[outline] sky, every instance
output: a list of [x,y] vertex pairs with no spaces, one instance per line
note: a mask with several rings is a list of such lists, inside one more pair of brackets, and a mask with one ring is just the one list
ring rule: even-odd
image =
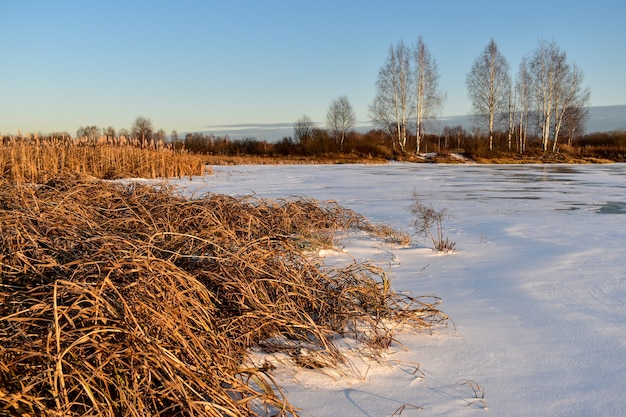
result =
[[385,62],[390,45],[402,41],[411,46],[421,35],[438,65],[441,87],[447,95],[440,117],[467,115],[471,109],[464,82],[473,62],[493,37],[515,74],[522,56],[530,55],[541,40],[554,41],[584,73],[586,86],[591,90],[591,106],[626,105],[626,48],[625,2],[621,0],[586,2],[528,0],[524,2],[482,1],[354,1],[350,0],[288,1],[97,1],[0,0],[0,134],[68,132],[73,135],[80,126],[130,128],[138,115],[151,119],[155,130],[186,132],[201,131],[233,131],[246,127],[250,131],[292,126],[302,115],[307,115],[320,127],[324,127],[329,104],[338,97],[347,95],[361,124],[369,122],[368,109],[375,95],[377,73]]

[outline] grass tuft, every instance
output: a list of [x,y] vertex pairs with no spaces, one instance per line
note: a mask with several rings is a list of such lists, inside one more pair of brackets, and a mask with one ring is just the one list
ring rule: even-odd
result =
[[415,216],[414,225],[416,231],[418,235],[429,237],[432,242],[432,246],[433,250],[444,253],[455,252],[456,243],[444,236],[443,227],[443,221],[446,217],[447,213],[445,209],[438,210],[421,202],[416,191],[413,191],[413,198],[414,201],[410,208],[411,213]]
[[448,319],[437,307],[439,300],[396,294],[383,271],[371,265],[358,263],[342,268],[328,268],[303,245],[304,241],[318,247],[332,247],[335,231],[348,229],[383,230],[335,203],[293,198],[274,200],[209,194],[192,200],[181,197],[168,187],[104,182],[73,176],[53,178],[42,184],[0,181],[0,414],[24,416],[246,416],[264,414],[266,409],[277,415],[297,414],[271,377],[271,366],[249,366],[248,353],[258,347],[286,353],[296,365],[311,368],[340,366],[346,360],[332,342],[338,335],[352,335],[364,345],[384,350],[398,325],[427,330]]

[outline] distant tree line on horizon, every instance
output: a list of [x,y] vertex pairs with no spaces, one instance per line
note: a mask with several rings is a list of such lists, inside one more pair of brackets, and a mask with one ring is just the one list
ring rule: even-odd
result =
[[[587,108],[591,92],[583,86],[583,72],[575,65],[568,62],[567,55],[553,42],[540,41],[538,46],[530,55],[523,57],[515,81],[511,75],[510,67],[493,38],[474,62],[466,78],[467,91],[472,104],[474,119],[473,136],[479,139],[488,138],[488,150],[494,150],[494,140],[499,136],[506,135],[505,150],[525,153],[529,139],[540,138],[542,150],[556,152],[563,136],[570,147],[575,138],[584,134],[588,113]],[[390,46],[386,61],[379,71],[377,82],[377,94],[370,108],[370,115],[373,122],[392,136],[401,152],[405,152],[410,131],[414,129],[415,151],[421,153],[421,140],[429,121],[434,119],[445,98],[438,84],[439,76],[436,63],[421,37],[413,47],[407,47],[402,41]]]
[[[342,144],[331,130],[311,126],[305,127],[306,136],[286,136],[277,141],[260,140],[253,137],[234,139],[227,135],[221,136],[203,132],[188,133],[179,137],[175,131],[169,136],[149,130],[142,136],[134,136],[131,130],[109,131],[105,134],[100,130],[98,135],[73,137],[67,132],[54,133],[47,135],[3,136],[3,144],[16,140],[33,141],[78,142],[85,145],[125,146],[130,145],[159,149],[164,143],[169,148],[178,151],[217,156],[311,157],[337,155],[347,155],[360,158],[405,159],[415,152],[415,135],[408,134],[407,149],[407,154],[403,155],[393,149],[393,138],[383,129],[372,129],[366,132],[359,132],[352,130],[346,132]],[[455,126],[444,126],[438,134],[424,133],[421,145],[423,153],[461,153],[469,157],[497,157],[503,154],[519,154],[516,150],[507,152],[508,136],[506,132],[494,132],[493,149],[489,150],[489,140],[475,129],[469,130],[459,124]],[[563,144],[560,151],[585,156],[596,156],[619,161],[626,162],[626,131],[616,131],[598,132],[578,136],[572,145]],[[526,154],[533,156],[544,153],[541,149],[542,145],[540,136],[528,135]],[[90,131],[93,135],[97,131],[91,127]]]
[[[116,131],[113,127],[81,126],[75,136],[88,143],[102,142],[114,145],[122,140],[144,147],[168,142],[173,148],[201,154],[224,155],[310,156],[340,153],[391,159],[431,152],[445,153],[454,152],[487,157],[495,152],[517,153],[582,150],[602,149],[605,156],[620,159],[626,153],[625,132],[617,131],[585,135],[590,91],[582,85],[583,73],[577,66],[568,62],[566,54],[553,42],[540,41],[538,47],[521,61],[515,81],[511,75],[509,65],[493,38],[475,60],[466,78],[467,91],[472,103],[474,124],[470,131],[459,125],[434,129],[437,115],[447,96],[439,86],[439,75],[436,62],[420,35],[415,44],[409,47],[402,41],[390,46],[388,56],[378,74],[375,97],[369,109],[369,116],[375,127],[366,133],[355,131],[356,116],[347,96],[341,96],[331,102],[327,112],[326,128],[317,127],[306,113],[293,124],[293,135],[271,142],[250,137],[239,139],[198,132],[180,135],[174,130],[168,135],[163,129],[155,130],[149,118],[138,116],[130,129]],[[71,135],[65,132],[46,136],[71,141]]]

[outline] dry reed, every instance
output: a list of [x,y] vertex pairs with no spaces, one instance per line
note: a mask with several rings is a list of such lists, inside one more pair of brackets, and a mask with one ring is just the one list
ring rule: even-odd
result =
[[351,334],[366,345],[381,349],[387,346],[395,326],[408,325],[425,330],[447,319],[434,302],[393,293],[385,273],[374,266],[356,263],[344,268],[329,268],[305,249],[310,244],[329,247],[337,229],[379,230],[357,214],[338,205],[303,199],[266,200],[209,194],[189,201],[165,186],[107,183],[74,176],[54,179],[39,185],[0,181],[0,414],[22,416],[244,416],[264,414],[268,408],[275,415],[296,415],[274,382],[268,368],[246,365],[249,348],[260,346],[288,353],[298,365],[314,368],[339,365],[345,360],[330,340],[340,334]]
[[133,140],[117,139],[113,142],[105,139],[95,142],[83,140],[41,139],[17,139],[13,138],[0,142],[0,176],[9,180],[19,182],[45,182],[66,172],[77,173],[103,179],[112,179],[133,177],[138,178],[168,178],[198,175],[203,175],[207,169],[205,157],[189,153],[183,150],[175,150],[172,146],[153,143],[143,146]]

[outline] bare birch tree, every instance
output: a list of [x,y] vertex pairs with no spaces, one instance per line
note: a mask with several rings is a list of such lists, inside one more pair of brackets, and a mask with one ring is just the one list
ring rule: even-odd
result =
[[353,129],[356,122],[356,117],[352,107],[347,97],[346,96],[342,96],[337,99],[332,101],[327,112],[327,127],[331,130],[336,141],[338,141],[340,146],[340,150],[343,151],[345,138],[346,134]]
[[88,126],[82,127],[81,125],[77,131],[77,135],[75,135],[79,138],[87,138],[92,142],[96,142],[101,133],[101,129],[94,125],[92,126]]
[[518,124],[518,151],[523,154],[526,150],[526,142],[528,130],[528,124],[530,109],[530,98],[531,78],[529,70],[529,65],[528,60],[525,56],[520,63],[520,66],[518,71],[515,90],[517,101],[518,113],[519,117]]
[[580,69],[575,65],[570,66],[566,64],[565,71],[562,77],[557,83],[557,94],[555,102],[555,122],[553,138],[553,152],[556,151],[560,133],[564,123],[568,117],[573,115],[575,109],[583,108],[589,101],[590,93],[588,89],[582,87],[583,75]]
[[313,130],[313,123],[311,119],[308,115],[304,114],[295,122],[294,127],[294,139],[298,142],[303,146],[307,146],[310,142],[312,136]]
[[401,152],[406,152],[407,130],[409,121],[413,107],[412,103],[411,88],[410,51],[401,40],[396,46],[391,45],[387,59],[383,67],[379,70],[377,82],[377,93],[373,103],[370,107],[370,117],[375,124],[384,128],[395,136],[394,147],[397,142]]
[[515,125],[517,109],[517,104],[516,100],[515,93],[511,79],[509,77],[509,83],[508,106],[508,135],[507,133],[508,141],[508,150],[511,151],[512,147],[512,140],[515,130]]
[[506,113],[508,105],[509,87],[509,65],[505,58],[500,52],[493,38],[486,47],[482,54],[477,57],[466,79],[468,94],[472,102],[473,110],[475,117],[479,120],[487,120],[489,140],[489,149],[493,150],[493,136],[495,119],[498,114]]
[[152,141],[154,132],[151,120],[147,118],[142,116],[138,116],[135,120],[132,127],[131,132],[133,137],[140,141],[141,145],[144,146],[148,144]]
[[567,61],[567,55],[554,42],[548,43],[542,40],[531,58],[529,67],[531,79],[531,92],[540,128],[542,141],[542,150],[547,151],[550,139],[554,140],[552,150],[556,151],[560,132],[563,123],[572,108],[581,108],[588,103],[590,94],[588,89],[584,89],[582,85],[582,72],[575,66],[570,67]]
[[114,127],[110,126],[104,129],[103,130],[103,135],[107,137],[105,138],[109,141],[113,141],[115,139],[116,135],[116,132]]
[[416,154],[420,152],[420,147],[424,132],[424,119],[433,118],[445,99],[445,95],[439,88],[439,76],[437,64],[424,42],[422,36],[420,36],[413,50],[414,69],[415,109]]
[[572,107],[566,110],[566,116],[564,119],[564,123],[563,127],[567,135],[568,141],[568,145],[571,146],[575,136],[584,134],[586,129],[586,123],[589,117],[589,111],[587,107]]
[[166,133],[163,129],[159,129],[154,135],[155,142],[158,143],[163,143],[166,141],[167,135]]
[[539,46],[535,51],[530,61],[530,69],[532,90],[531,93],[533,98],[541,135],[543,152],[547,150],[550,138],[551,126],[556,90],[557,69],[565,59],[554,43],[550,44],[542,41]]

